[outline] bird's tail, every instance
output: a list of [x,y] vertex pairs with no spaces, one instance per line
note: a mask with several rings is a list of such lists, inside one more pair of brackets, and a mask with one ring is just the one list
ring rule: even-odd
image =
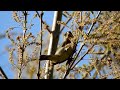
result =
[[41,55],[40,58],[41,61],[46,60],[50,60],[54,63],[62,62],[60,61],[62,60],[60,55]]
[[40,58],[40,60],[49,60],[51,56],[52,55],[41,55]]

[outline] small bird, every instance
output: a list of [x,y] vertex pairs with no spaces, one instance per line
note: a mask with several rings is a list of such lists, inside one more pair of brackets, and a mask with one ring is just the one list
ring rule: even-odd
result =
[[72,38],[74,38],[73,34],[69,31],[65,33],[64,36],[64,42],[62,43],[62,47],[63,47],[68,44],[71,43]]
[[64,36],[64,42],[62,44],[57,50],[55,54],[56,55],[41,55],[40,58],[41,62],[43,60],[51,60],[52,61],[54,65],[60,63],[61,63],[67,60],[72,56],[70,55],[73,55],[76,45],[73,41],[74,36],[73,35],[70,31],[69,31],[65,33]]

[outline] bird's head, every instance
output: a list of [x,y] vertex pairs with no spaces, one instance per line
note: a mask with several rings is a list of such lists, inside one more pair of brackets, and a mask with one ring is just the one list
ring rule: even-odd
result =
[[65,33],[64,36],[66,38],[73,38],[74,37],[72,33],[69,31]]

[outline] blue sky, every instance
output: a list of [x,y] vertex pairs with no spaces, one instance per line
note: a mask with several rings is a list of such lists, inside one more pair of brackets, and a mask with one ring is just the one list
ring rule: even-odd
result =
[[[14,78],[14,76],[12,72],[11,71],[12,69],[10,63],[9,64],[8,59],[9,55],[8,57],[8,52],[5,52],[5,46],[11,45],[9,44],[11,43],[10,40],[7,38],[2,38],[4,39],[0,39],[0,45],[1,43],[0,52],[0,65],[3,69],[7,75],[9,79],[10,78]],[[12,11],[0,11],[0,19],[1,17],[0,24],[0,35],[3,34],[5,34],[5,32],[9,27],[18,26],[18,23],[15,22],[12,17]],[[52,25],[52,21],[54,13],[53,11],[45,11],[45,14],[43,18],[46,22],[47,20],[47,24],[49,25]],[[31,30],[32,33],[33,31],[33,34],[36,34],[36,32],[38,33],[40,29],[39,24],[39,19],[37,18],[36,17],[33,21],[34,25]],[[30,20],[35,12],[33,11],[31,11],[29,17],[28,16],[29,20]],[[20,31],[19,29],[15,31],[17,31],[18,34]]]
[[[8,77],[9,78],[14,78],[14,73],[10,72],[12,71],[10,63],[8,61],[8,56],[9,58],[8,52],[5,52],[3,51],[5,51],[5,46],[7,46],[11,44],[10,40],[7,38],[3,38],[5,39],[0,39],[0,45],[1,43],[0,52],[0,65],[3,69],[4,70]],[[17,24],[12,18],[12,11],[0,11],[0,20],[1,18],[0,23],[0,35],[3,34],[5,34],[5,32],[9,27],[18,26],[18,22]],[[45,13],[43,19],[44,20],[48,23],[47,24],[51,26],[52,24],[53,19],[54,11],[45,11]],[[39,21],[38,17],[37,19],[36,17],[33,21],[34,26],[32,27],[31,31],[33,34],[37,34],[38,33],[40,29],[39,24],[40,26]],[[32,17],[35,12],[33,11],[31,11],[29,17],[28,17],[30,21],[32,18],[34,17]],[[17,33],[21,32],[22,30],[21,31],[18,27],[18,29],[16,29]],[[82,62],[86,63],[83,61],[79,64],[81,65],[84,63]],[[64,16],[62,19],[65,20]],[[3,55],[3,52],[5,53]]]
[[[4,52],[5,50],[5,46],[9,44],[7,43],[11,43],[10,42],[8,39],[4,38],[5,39],[0,39],[0,45],[1,43],[0,52],[0,59],[1,57],[0,61],[0,65],[3,69],[9,78],[13,78],[13,74],[11,72],[10,65],[8,61],[8,53],[9,52]],[[11,12],[9,11],[0,11],[0,19],[1,17],[0,24],[0,34],[5,34],[5,31],[10,27],[13,25],[16,25],[11,18]],[[3,54],[2,55],[3,52],[5,53]]]

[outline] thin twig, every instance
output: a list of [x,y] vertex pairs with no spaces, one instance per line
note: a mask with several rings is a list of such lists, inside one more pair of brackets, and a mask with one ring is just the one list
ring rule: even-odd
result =
[[[27,11],[24,11],[22,12],[24,16],[24,24],[23,28],[24,26],[23,35],[23,39],[24,41],[25,37],[27,29],[27,14],[28,16]],[[23,57],[25,46],[23,41],[22,50],[22,57],[21,66],[19,70],[19,75],[18,73],[19,80],[21,78],[22,70],[23,61]]]
[[87,73],[85,73],[85,75],[80,79],[85,79],[90,73],[93,69],[94,68],[92,65],[88,67],[92,67],[90,68],[89,69]]
[[81,22],[83,22],[82,16],[82,12],[81,10],[81,14],[80,19],[81,17]]
[[[44,22],[46,21],[41,20],[41,15],[40,16],[38,11],[36,11],[37,14],[40,19],[42,24],[47,25],[45,27],[51,35],[52,31],[48,28],[50,27]],[[41,12],[42,15],[43,12]]]
[[[79,50],[77,55],[68,69],[64,77],[64,80],[66,78],[70,71],[71,70],[81,61],[80,59],[79,62],[76,63],[73,67],[71,66],[73,65],[78,56],[82,49],[85,44],[84,42]],[[93,27],[96,23],[95,21],[94,24],[93,22],[89,29],[88,34],[89,35]],[[100,14],[101,11],[99,11],[97,17],[96,15],[96,20]],[[83,55],[84,56],[89,52],[85,52],[87,53]],[[84,57],[80,57],[82,58]],[[72,67],[72,69],[70,68]]]
[[[80,52],[85,44],[86,43],[83,43],[75,59],[76,60]],[[94,22],[89,29],[88,35],[89,35],[92,29],[96,22]],[[97,17],[96,15],[96,20],[100,14],[101,11],[99,11]],[[89,50],[85,53],[87,54]],[[75,64],[76,66],[79,62]],[[73,69],[75,67],[74,65]],[[94,46],[93,44],[92,47]],[[81,56],[81,58],[82,58],[82,57]]]
[[[69,17],[67,21],[64,23],[67,24],[72,18],[73,17]],[[60,31],[61,33],[65,27],[66,26],[63,26]]]
[[[70,70],[72,70],[84,57],[94,47],[94,45],[91,46],[92,47],[87,50],[87,52],[80,59],[76,64],[74,64],[75,61],[77,59],[77,56],[75,57],[76,59],[74,59],[74,60],[68,69],[64,77],[64,80],[67,76],[68,75]],[[73,64],[75,65],[73,66]],[[77,54],[78,55],[78,54]]]
[[[92,22],[92,24],[89,29],[88,31],[88,35],[89,35],[93,27],[96,23],[97,22]],[[96,17],[96,20],[98,18],[101,12],[102,11],[99,11]]]
[[7,75],[6,75],[1,66],[0,65],[0,70],[5,79],[8,79]]
[[78,52],[76,56],[69,67],[64,77],[64,80],[66,78],[69,73],[69,71],[70,71],[72,66],[77,58],[84,45],[81,45],[81,47]]
[[[41,57],[42,49],[42,18],[44,13],[43,12],[42,10],[40,16],[37,10],[36,12],[38,15],[40,19],[40,21],[41,25],[40,23],[41,32],[40,30],[41,34],[41,44],[40,55]],[[37,76],[39,80],[40,78],[40,56],[39,59],[38,71]]]
[[83,59],[86,54],[88,54],[88,53],[94,46],[93,44],[87,51],[80,59],[75,65],[74,63],[74,66],[70,69],[72,69]]

